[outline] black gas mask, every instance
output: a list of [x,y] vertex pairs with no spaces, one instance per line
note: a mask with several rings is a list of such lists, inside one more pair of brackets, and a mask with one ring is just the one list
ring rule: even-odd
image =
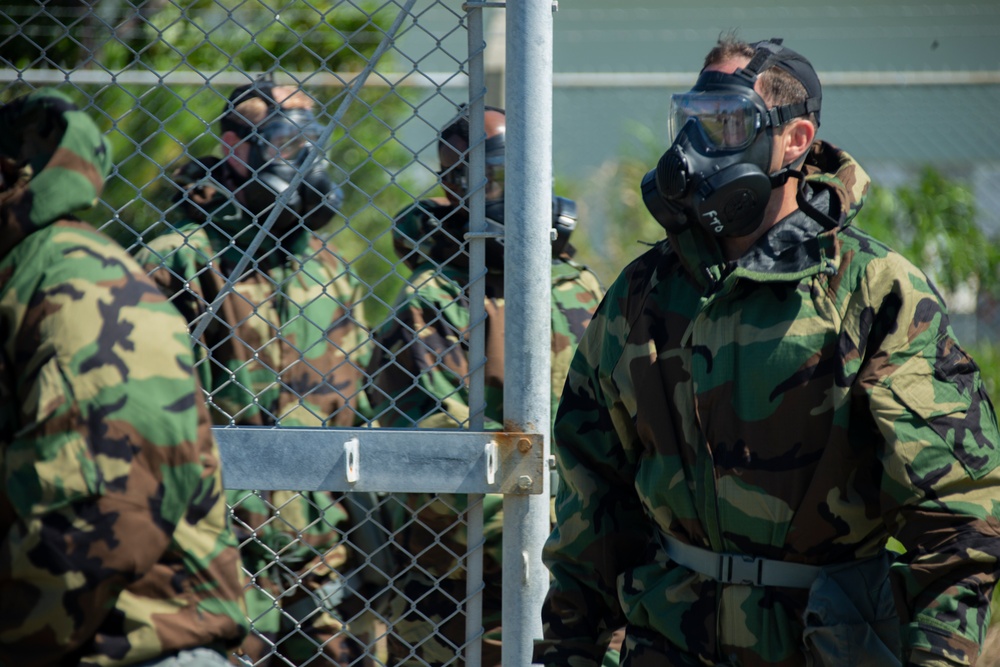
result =
[[[321,151],[318,143],[322,130],[309,109],[278,109],[274,111],[262,125],[247,133],[246,139],[250,145],[249,160],[250,175],[246,183],[240,190],[242,202],[247,209],[261,220],[265,219],[280,196],[286,191],[312,151]],[[342,201],[342,192],[332,180],[325,155],[319,155],[305,173],[298,187],[288,200],[285,210],[281,212],[272,229],[279,237],[300,223],[311,229],[322,227],[335,215]]]
[[785,183],[789,176],[787,168],[770,174],[774,130],[795,118],[806,116],[819,109],[819,98],[811,98],[804,103],[769,108],[753,88],[759,73],[772,66],[778,66],[786,53],[802,57],[780,46],[780,39],[757,44],[757,54],[748,65],[732,74],[712,71],[703,72],[690,92],[672,96],[669,123],[674,142],[651,171],[646,174],[641,183],[643,201],[654,218],[669,232],[678,232],[697,222],[713,236],[737,237],[748,235],[760,226],[773,189]]
[[[485,140],[485,162],[487,179],[485,209],[485,232],[492,236],[486,240],[486,265],[492,267],[503,266],[505,209],[504,188],[505,164],[505,133],[501,132]],[[552,256],[557,257],[567,250],[569,238],[577,226],[577,207],[575,201],[553,194],[552,213],[552,227],[554,231],[552,243]],[[468,169],[467,164],[459,163],[440,173],[442,185],[461,198],[469,190]]]
[[[294,178],[302,169],[311,152],[323,152],[318,143],[323,130],[310,110],[301,108],[285,109],[274,99],[275,82],[267,78],[260,78],[252,83],[234,90],[229,99],[230,111],[222,117],[221,130],[235,132],[250,145],[248,164],[251,173],[238,190],[241,204],[261,222],[266,220],[279,197],[288,190]],[[272,232],[280,237],[301,224],[310,229],[322,227],[334,216],[342,202],[343,194],[333,181],[325,154],[320,154],[313,162],[272,227]],[[256,128],[235,108],[253,97],[264,101],[269,109],[265,118]]]

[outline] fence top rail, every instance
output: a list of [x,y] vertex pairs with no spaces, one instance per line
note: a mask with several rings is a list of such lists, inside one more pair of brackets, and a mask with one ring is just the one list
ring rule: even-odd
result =
[[[29,69],[0,68],[0,83],[20,81],[41,85],[50,85],[69,82],[79,85],[189,85],[236,86],[245,84],[255,74],[238,72],[221,72],[208,75],[199,72],[178,70],[167,72],[141,71],[112,71],[100,69],[82,69],[66,70],[41,68]],[[1000,70],[973,70],[943,71],[831,71],[819,73],[825,87],[915,86],[968,86],[1000,84]],[[697,77],[697,72],[564,72],[552,74],[553,88],[665,88],[689,86]],[[381,72],[365,81],[363,86],[373,88],[405,88],[426,89],[459,88],[467,85],[467,74],[460,72]],[[299,83],[319,88],[347,88],[359,76],[358,72],[292,72],[283,75]]]

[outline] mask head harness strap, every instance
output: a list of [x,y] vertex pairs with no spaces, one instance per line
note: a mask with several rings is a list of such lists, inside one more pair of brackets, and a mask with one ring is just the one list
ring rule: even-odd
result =
[[[782,38],[773,38],[750,45],[755,49],[755,53],[746,67],[736,70],[733,75],[745,80],[751,89],[761,74],[772,67],[776,67],[786,72],[802,85],[806,92],[806,100],[773,107],[766,110],[762,120],[763,126],[767,128],[778,128],[794,119],[807,117],[813,113],[818,128],[822,99],[822,88],[817,74],[808,60],[793,50],[784,46]],[[801,173],[790,166],[770,175],[772,187],[781,187],[791,176],[804,177]]]
[[[226,110],[220,121],[220,128],[222,132],[231,131],[244,138],[252,134],[256,126],[262,124],[281,107],[274,98],[275,81],[272,74],[263,74],[251,83],[236,88],[231,94],[227,102]],[[256,124],[251,122],[236,110],[239,105],[251,99],[261,99],[267,106],[267,112],[264,120]]]
[[737,70],[734,75],[743,78],[751,88],[762,73],[773,67],[778,67],[796,79],[805,89],[807,96],[805,101],[775,107],[768,110],[764,122],[767,127],[778,127],[794,119],[814,114],[818,127],[822,100],[822,88],[818,77],[810,62],[798,53],[782,45],[783,40],[779,37],[755,43],[751,45],[755,50],[755,54],[746,67]]

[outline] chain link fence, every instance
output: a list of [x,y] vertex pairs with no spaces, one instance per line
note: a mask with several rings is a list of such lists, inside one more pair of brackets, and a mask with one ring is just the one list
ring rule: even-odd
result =
[[[518,390],[506,392],[505,432],[485,431],[484,254],[484,98],[485,4],[426,0],[314,0],[271,3],[257,0],[19,1],[0,8],[0,102],[42,86],[57,86],[97,120],[113,144],[115,168],[88,220],[130,250],[190,323],[201,378],[223,458],[224,480],[248,583],[246,597],[253,632],[231,661],[251,665],[497,664],[496,638],[482,635],[502,619],[483,617],[483,597],[500,597],[499,552],[484,557],[485,532],[502,532],[501,504],[524,529],[508,529],[504,547],[515,551],[503,573],[516,601],[505,610],[508,664],[527,664],[546,578],[537,553],[548,526],[545,434],[525,432],[524,423],[548,424],[548,401],[538,415],[523,391],[539,381],[549,394],[548,368],[514,363],[504,370]],[[456,193],[469,212],[463,225],[400,231],[394,224],[405,209],[439,202],[438,133],[462,111],[468,118],[468,146],[461,149],[468,191]],[[447,341],[432,352],[432,364],[464,359],[442,395],[415,412],[407,398],[433,369],[403,366],[383,335],[402,325],[411,347],[445,330]],[[462,265],[451,307],[465,314],[461,324],[397,322],[397,295],[452,273],[450,265]],[[508,204],[532,213],[531,188],[551,182],[550,166],[508,140],[508,162],[537,177],[508,179]],[[547,254],[508,288],[507,302],[540,301],[532,287],[549,272]],[[551,41],[551,4],[525,3],[517,23]],[[528,308],[518,308],[526,354],[549,326]],[[550,91],[551,66],[535,54],[520,80]],[[407,381],[387,390],[371,380],[390,368]],[[543,94],[513,113],[549,116]],[[548,243],[549,225],[524,233],[526,247]],[[244,85],[267,93],[248,105],[230,95]],[[427,250],[441,234],[456,248],[444,259]],[[286,144],[281,123],[307,138],[308,146]],[[532,128],[547,142],[545,122]],[[437,419],[440,429],[417,428]]]
[[[508,220],[548,218],[552,106],[551,5],[546,2],[489,3],[446,0],[150,0],[10,1],[0,8],[0,103],[44,85],[64,90],[104,128],[113,146],[115,167],[100,201],[86,218],[134,253],[188,319],[224,463],[225,481],[248,581],[248,609],[254,632],[235,661],[256,665],[496,665],[499,625],[504,627],[504,665],[527,665],[546,577],[537,556],[548,527],[547,434],[526,425],[549,423],[550,368],[526,361],[548,356],[548,291],[549,255],[531,249],[548,244],[549,224],[508,228],[506,263],[520,267],[507,281],[507,307],[517,314],[517,326],[508,325],[503,419],[492,419],[484,304],[486,150],[482,114],[486,101],[509,106],[507,156]],[[639,140],[653,147],[634,168],[608,158],[579,155],[609,141],[608,118],[638,109],[662,110],[670,92],[690,84],[693,73],[626,74],[593,70],[556,75],[556,110],[567,150],[561,160],[595,167],[588,176],[575,174],[595,262],[605,282],[659,230],[628,226],[638,204],[638,181],[664,148],[661,126],[645,118]],[[231,146],[245,170],[255,170],[249,137],[227,140],[222,122],[233,90],[263,78],[305,92],[315,123],[309,148],[270,209],[221,210],[213,202],[242,188],[217,177]],[[960,95],[971,103],[951,105],[967,127],[989,127],[1000,84],[994,74],[878,89],[863,82],[864,75],[829,80],[831,131],[846,147],[887,142],[899,109],[925,108]],[[467,225],[460,230],[403,227],[401,213],[413,206],[425,213],[441,203],[443,175],[438,162],[438,134],[464,108],[469,110]],[[944,170],[969,158],[960,171],[988,210],[984,224],[996,226],[997,143],[954,127],[943,137],[928,111],[920,132],[942,147]],[[434,313],[421,322],[400,320],[401,295],[419,292],[457,267],[466,278],[440,309],[462,311],[460,322]],[[596,54],[609,47],[606,26],[625,21],[631,41],[636,18],[597,8],[597,26],[581,27],[565,7],[577,41]],[[890,181],[911,169],[902,142],[898,151],[882,150],[873,170]],[[719,34],[717,9],[681,16],[711,23],[688,48],[703,50]],[[854,109],[880,120],[855,132],[833,119]],[[329,221],[309,215],[332,201],[338,213]],[[455,250],[445,259],[429,249],[443,237]],[[406,346],[394,348],[386,338],[402,327]],[[838,91],[853,91],[861,101],[845,108]],[[680,42],[693,38],[675,25],[667,36]],[[610,248],[628,242],[627,257],[609,257]],[[378,380],[391,372],[398,381],[389,388]],[[503,618],[488,617],[503,598]],[[411,400],[433,392],[430,404]],[[330,182],[309,178],[323,170]]]

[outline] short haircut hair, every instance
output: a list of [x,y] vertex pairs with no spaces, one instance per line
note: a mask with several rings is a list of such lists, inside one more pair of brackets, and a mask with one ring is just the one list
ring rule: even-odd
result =
[[[761,94],[767,104],[773,107],[794,104],[805,103],[808,98],[806,87],[791,73],[777,66],[772,66],[759,74]],[[716,45],[706,55],[702,69],[736,58],[752,59],[756,53],[754,45],[739,39],[734,33],[725,33],[719,37]],[[819,127],[818,118],[811,112],[807,118],[814,126]]]

